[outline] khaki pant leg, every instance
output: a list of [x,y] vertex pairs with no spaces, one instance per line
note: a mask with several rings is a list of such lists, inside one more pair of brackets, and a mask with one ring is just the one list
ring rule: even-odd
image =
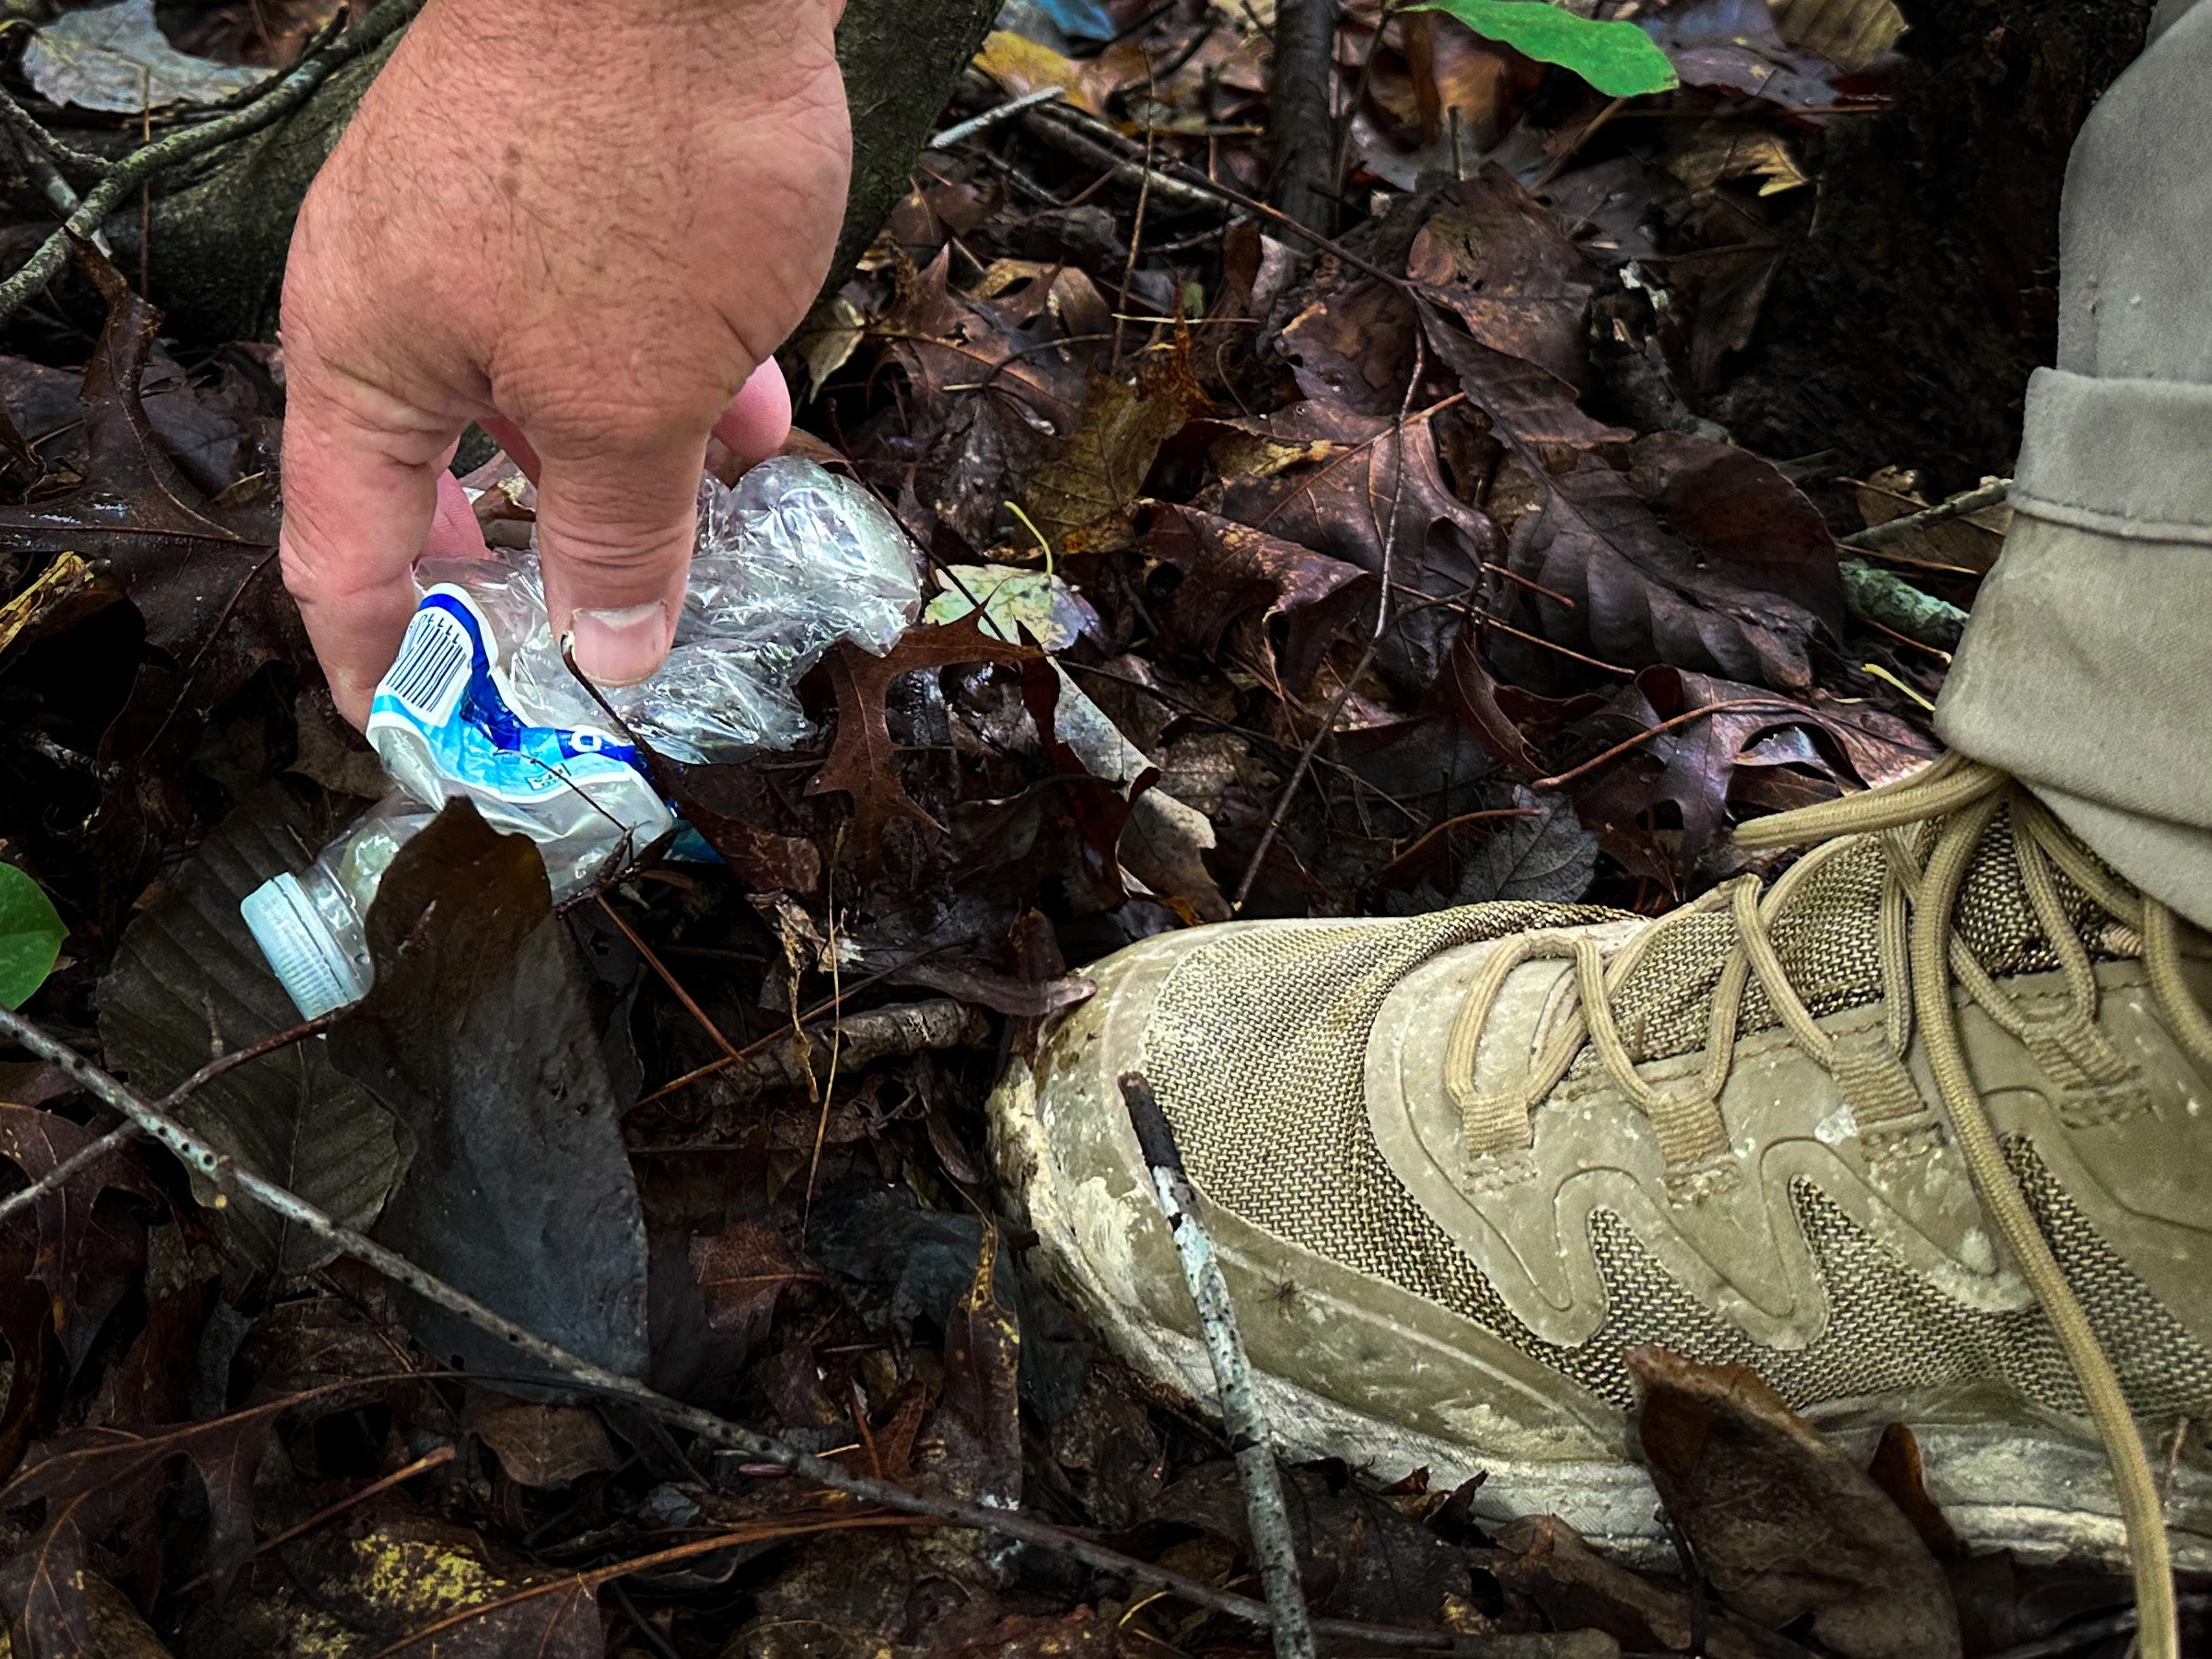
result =
[[2147,52],[2108,92],[2082,130],[2070,160],[2062,212],[2059,363],[2032,378],[2013,497],[2015,527],[1978,599],[1937,712],[1938,730],[1951,747],[2019,776],[2119,872],[2202,925],[2212,928],[2212,5],[2164,0]]

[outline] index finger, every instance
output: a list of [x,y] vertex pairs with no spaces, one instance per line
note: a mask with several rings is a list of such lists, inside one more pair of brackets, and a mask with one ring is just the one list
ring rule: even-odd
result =
[[288,391],[284,446],[285,513],[279,544],[284,580],[295,597],[340,712],[357,725],[365,725],[376,685],[392,661],[417,603],[412,569],[424,549],[435,516],[442,451],[459,433],[444,434],[428,416],[389,422],[366,420],[349,399],[331,396],[315,375],[296,375]]

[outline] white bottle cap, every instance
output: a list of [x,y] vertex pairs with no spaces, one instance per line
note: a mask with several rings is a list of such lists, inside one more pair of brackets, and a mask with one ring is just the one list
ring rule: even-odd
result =
[[240,913],[274,972],[305,1020],[359,1001],[367,992],[356,969],[294,874],[281,874],[262,885],[240,902]]

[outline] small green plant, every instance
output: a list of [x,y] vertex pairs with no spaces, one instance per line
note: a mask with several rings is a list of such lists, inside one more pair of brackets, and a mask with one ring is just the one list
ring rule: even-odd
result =
[[0,863],[0,1008],[17,1009],[33,994],[53,969],[67,930],[48,897],[30,876],[11,864]]
[[1564,66],[1609,97],[1628,97],[1668,90],[1680,85],[1671,62],[1647,32],[1635,22],[1589,20],[1544,0],[1432,0],[1407,9],[1442,11],[1459,19],[1479,36],[1508,44],[1530,58]]

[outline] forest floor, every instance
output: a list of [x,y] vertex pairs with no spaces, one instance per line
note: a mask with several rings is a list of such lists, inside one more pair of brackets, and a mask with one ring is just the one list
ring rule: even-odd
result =
[[[874,249],[787,349],[804,455],[874,491],[927,557],[931,610],[884,659],[840,645],[802,686],[819,737],[785,753],[663,771],[670,795],[725,862],[628,868],[554,912],[531,851],[451,821],[410,848],[378,896],[378,985],[360,1015],[306,1036],[237,918],[245,891],[312,853],[389,785],[323,688],[274,564],[283,361],[266,343],[172,340],[123,272],[87,251],[0,335],[0,997],[256,1172],[543,1334],[636,1365],[659,1391],[893,1487],[1015,1510],[1091,1557],[904,1515],[619,1397],[492,1386],[527,1365],[306,1228],[137,1140],[0,1218],[0,1591],[17,1654],[1016,1656],[1231,1654],[1267,1647],[1223,1598],[1260,1594],[1219,1418],[1122,1366],[1052,1294],[988,1154],[984,1099],[1112,950],[1171,929],[1241,918],[1402,915],[1506,898],[1660,912],[1773,859],[1731,845],[1733,823],[1901,779],[1938,753],[1927,716],[2008,510],[1991,504],[1875,546],[1838,546],[2001,470],[2018,385],[1953,383],[1997,412],[1986,453],[1886,453],[1876,419],[1784,454],[1769,310],[1859,123],[1883,122],[1916,47],[1890,0],[1631,3],[1680,86],[1615,97],[1436,12],[1345,4],[1333,64],[1337,227],[1323,236],[1265,208],[1275,6],[1257,0],[1013,0]],[[1963,1549],[1926,1494],[1902,1427],[1863,1470],[1744,1381],[1684,1362],[1651,1374],[1637,1448],[1692,1416],[1738,1524],[1679,1514],[1680,1561],[1622,1564],[1543,1516],[1507,1520],[1423,1470],[1318,1463],[1286,1470],[1305,1595],[1336,1653],[2119,1655],[2125,1579]],[[76,1072],[22,1050],[0,1063],[0,1155],[27,1186],[122,1122]],[[309,0],[164,1],[169,41],[202,60],[289,62],[329,15]],[[494,549],[528,547],[532,488],[478,433],[457,463]],[[86,114],[15,28],[7,86],[53,132],[141,119]],[[17,165],[0,237],[17,264],[54,226],[42,187]],[[1868,1609],[1918,1595],[1928,1642],[1887,1646]],[[1730,1605],[1729,1585],[1764,1575],[1766,1625]],[[1897,401],[1940,375],[1898,354]]]

